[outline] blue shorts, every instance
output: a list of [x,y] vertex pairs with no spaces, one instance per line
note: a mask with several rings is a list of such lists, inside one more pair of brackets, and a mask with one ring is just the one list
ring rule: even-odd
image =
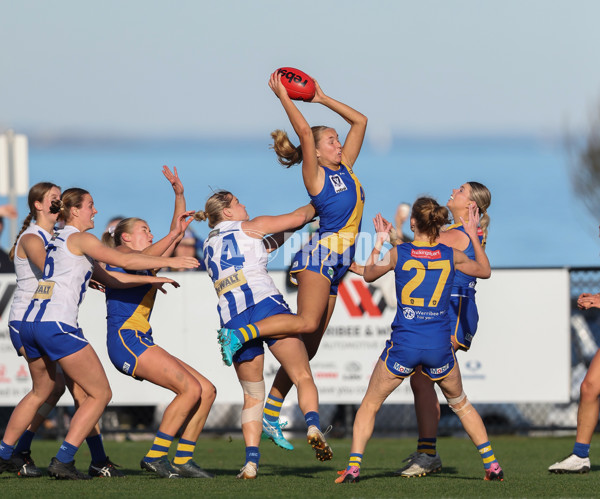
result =
[[320,274],[330,281],[330,295],[337,296],[339,284],[351,265],[354,251],[353,247],[346,250],[343,254],[339,254],[323,245],[319,240],[307,243],[301,250],[297,252],[292,262],[290,273],[290,281],[297,286],[297,281],[294,274],[302,271],[307,270]]
[[471,348],[471,343],[477,330],[478,320],[479,319],[477,306],[474,297],[460,296],[452,296],[450,302],[448,313],[452,329],[452,337],[456,342],[461,350],[467,351]]
[[19,351],[23,345],[20,334],[21,325],[22,321],[9,321],[9,333],[11,341],[19,357],[23,355]]
[[50,360],[55,361],[77,352],[89,344],[83,335],[81,328],[77,328],[60,322],[28,322],[22,321],[19,332],[22,343],[28,358],[32,359],[47,356]]
[[145,333],[139,331],[128,329],[122,329],[116,330],[109,328],[107,336],[107,347],[109,358],[117,370],[136,379],[140,379],[135,374],[137,367],[139,356],[149,348],[155,346],[152,335],[152,329]]
[[380,358],[385,364],[387,369],[393,376],[404,379],[412,375],[416,367],[421,365],[423,373],[434,381],[440,380],[448,376],[455,366],[455,355],[453,346],[450,342],[443,348],[427,350],[410,348],[401,343],[396,344],[389,338]]
[[[277,314],[292,314],[287,304],[281,295],[272,295],[262,300],[253,306],[248,308],[227,322],[224,327],[230,329],[237,329],[244,326]],[[233,356],[233,361],[239,363],[251,360],[260,355],[264,355],[264,342],[270,347],[278,340],[268,337],[264,339],[258,338],[254,340],[244,343],[241,348]]]

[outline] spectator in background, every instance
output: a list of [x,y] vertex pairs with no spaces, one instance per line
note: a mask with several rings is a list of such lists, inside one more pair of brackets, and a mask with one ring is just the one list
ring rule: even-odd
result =
[[407,234],[403,231],[403,226],[410,216],[411,206],[409,203],[403,202],[398,205],[395,216],[395,233],[396,237],[400,242],[404,243],[413,241],[413,237]]
[[[0,238],[4,228],[4,217],[15,219],[17,218],[17,211],[13,205],[8,204],[0,206]],[[10,259],[8,255],[4,250],[5,249],[0,248],[0,273],[14,273],[15,271],[14,263]]]

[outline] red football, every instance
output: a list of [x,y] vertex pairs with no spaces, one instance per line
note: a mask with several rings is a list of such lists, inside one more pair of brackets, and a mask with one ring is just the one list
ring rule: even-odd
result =
[[315,96],[315,85],[313,79],[308,75],[299,69],[288,67],[282,67],[275,71],[281,75],[281,82],[285,87],[291,99],[296,100],[310,101]]

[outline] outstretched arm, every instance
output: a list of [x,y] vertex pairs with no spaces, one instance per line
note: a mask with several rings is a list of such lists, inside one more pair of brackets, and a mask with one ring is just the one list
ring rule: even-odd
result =
[[322,190],[325,178],[324,173],[319,166],[316,153],[316,147],[311,128],[307,121],[290,98],[285,88],[281,82],[281,75],[276,72],[271,75],[269,82],[269,86],[279,99],[283,107],[286,112],[295,132],[299,138],[302,151],[302,172],[304,184],[309,194],[316,195]]
[[311,102],[320,103],[335,112],[347,121],[351,126],[342,149],[342,162],[352,168],[360,152],[363,142],[367,125],[367,117],[349,106],[326,95],[322,90],[316,80],[314,80],[316,89],[315,96]]
[[246,234],[256,238],[261,238],[268,234],[274,234],[286,231],[294,230],[303,226],[314,218],[316,212],[313,205],[310,203],[297,209],[290,213],[276,216],[261,216],[242,223],[242,228]]
[[150,284],[154,285],[158,284],[171,283],[175,288],[179,287],[179,284],[175,281],[169,278],[164,277],[133,274],[124,272],[108,271],[99,264],[95,262],[92,279],[107,287],[118,289],[124,289],[139,286],[145,284]]
[[163,168],[163,174],[172,186],[175,196],[175,203],[172,221],[170,229],[172,230],[176,227],[179,215],[186,211],[186,203],[184,195],[184,187],[178,175],[177,168],[173,167],[173,172],[171,172],[168,166],[164,165]]
[[67,246],[72,253],[78,255],[87,255],[97,261],[107,263],[111,265],[131,270],[141,270],[167,267],[176,268],[196,268],[200,265],[196,258],[190,257],[164,257],[145,255],[141,253],[133,252],[125,253],[106,246],[92,234],[86,232],[73,234],[67,239]]
[[163,174],[172,186],[175,196],[174,211],[169,234],[154,244],[143,250],[142,253],[157,256],[171,256],[176,246],[183,236],[186,228],[192,220],[191,217],[182,229],[182,215],[186,215],[186,203],[184,195],[184,187],[178,175],[177,168],[174,167],[173,172],[165,165],[162,170]]
[[171,256],[176,246],[183,237],[185,231],[193,220],[194,211],[187,211],[179,214],[174,228],[162,239],[141,251],[141,253],[154,256]]
[[363,276],[366,282],[371,282],[377,279],[391,270],[394,269],[397,261],[397,248],[395,247],[385,254],[383,258],[379,260],[381,250],[385,241],[389,241],[389,233],[393,226],[388,222],[384,224],[382,214],[377,214],[374,220],[374,225],[377,232],[375,244],[373,249],[365,265]]

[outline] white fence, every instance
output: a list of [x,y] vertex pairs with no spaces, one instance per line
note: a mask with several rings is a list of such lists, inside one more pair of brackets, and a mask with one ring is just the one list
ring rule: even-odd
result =
[[[470,352],[458,354],[466,392],[474,403],[569,402],[571,389],[569,274],[567,269],[541,269],[537,270],[495,270],[490,280],[479,282],[477,296],[480,318],[479,329]],[[371,286],[355,275],[349,274],[343,282],[331,323],[317,355],[311,364],[322,404],[358,404],[365,392],[372,369],[385,344],[395,312],[395,298],[392,275],[386,276]],[[216,334],[219,323],[216,308],[216,297],[208,276],[202,272],[183,272],[170,275],[181,283],[179,290],[169,287],[167,296],[159,293],[151,321],[155,342],[195,367],[215,384],[218,393],[216,404],[241,403],[242,393],[233,368],[222,365]],[[172,399],[172,393],[149,383],[136,381],[119,373],[108,360],[105,343],[105,307],[103,293],[89,289],[80,312],[80,325],[103,363],[113,391],[112,405],[164,405]],[[7,317],[15,280],[13,275],[0,275],[0,405],[13,406],[29,391],[31,384],[26,362],[15,354],[8,334]],[[404,383],[387,401],[395,403],[413,403],[409,383]],[[285,291],[285,272],[277,271],[270,273],[294,310],[297,295]],[[268,353],[265,362],[265,381],[270,386],[278,365]],[[66,395],[61,402],[64,406],[73,402]]]

